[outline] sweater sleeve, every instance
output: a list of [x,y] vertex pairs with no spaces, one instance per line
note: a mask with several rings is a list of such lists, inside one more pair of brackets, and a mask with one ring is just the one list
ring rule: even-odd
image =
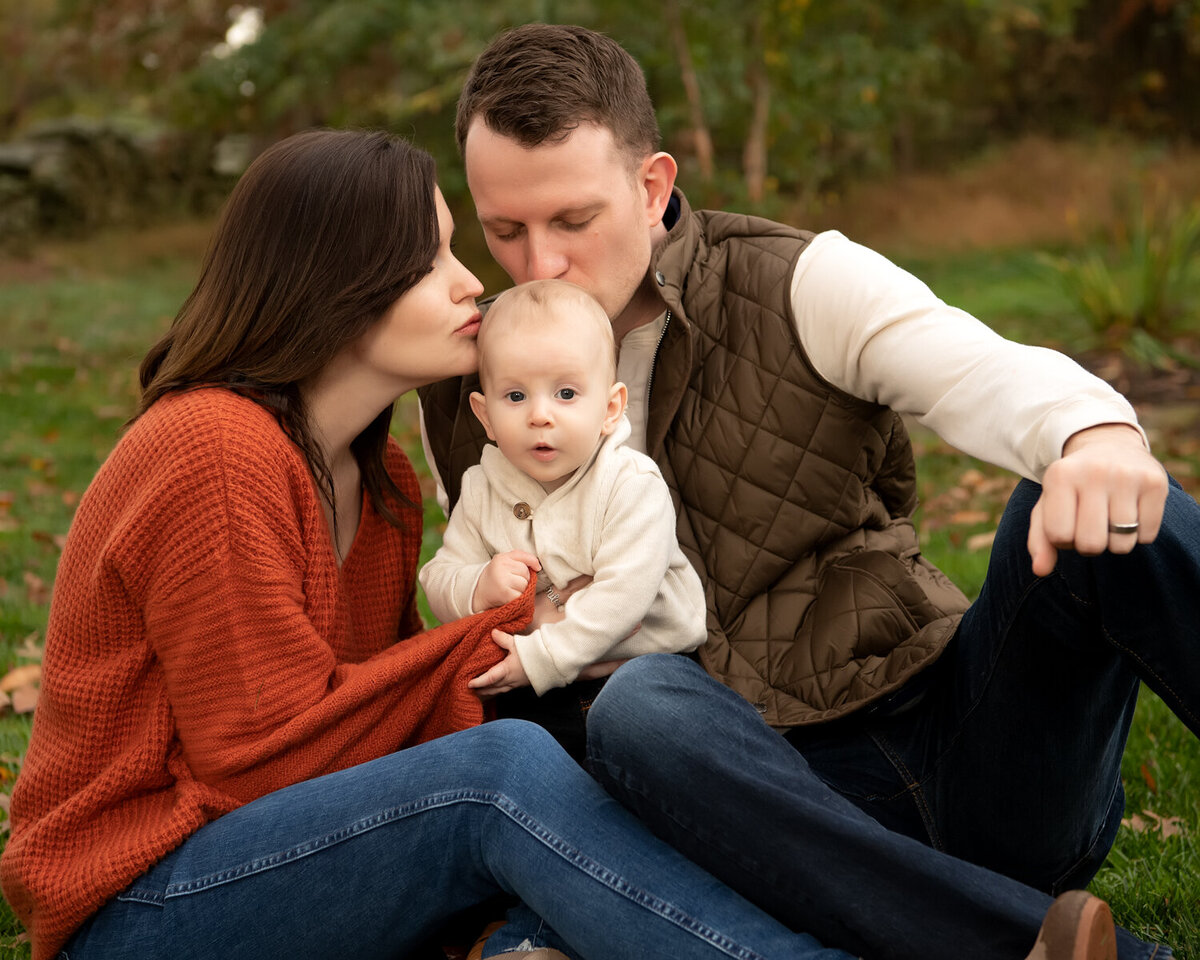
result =
[[793,277],[792,300],[800,339],[820,376],[851,395],[911,414],[959,449],[1038,481],[1049,464],[1061,456],[1063,444],[1074,432],[1103,423],[1124,423],[1137,427],[1136,415],[1128,402],[1108,385],[1059,352],[1007,341],[971,315],[940,301],[924,283],[885,258],[833,231],[818,235],[800,257]]
[[686,593],[699,604],[673,603],[663,609],[678,613],[680,618],[664,617],[646,627],[646,616],[663,592],[674,555],[680,555],[675,533],[675,516],[668,489],[658,473],[639,469],[624,476],[614,489],[599,519],[602,529],[594,559],[595,571],[592,582],[566,601],[563,620],[516,637],[516,648],[536,694],[574,681],[584,667],[602,660],[654,652],[676,652],[693,649],[704,639],[705,609],[697,578]]
[[440,621],[447,622],[473,614],[472,601],[475,587],[492,554],[479,522],[483,498],[487,496],[486,481],[480,468],[475,467],[464,474],[460,499],[448,520],[442,543],[435,555],[422,567],[419,577],[431,610]]

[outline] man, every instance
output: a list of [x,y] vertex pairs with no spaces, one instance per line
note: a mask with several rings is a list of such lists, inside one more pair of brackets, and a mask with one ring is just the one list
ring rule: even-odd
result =
[[[1087,885],[1113,841],[1124,805],[1118,768],[1141,677],[1200,732],[1200,665],[1186,648],[1200,619],[1200,507],[1166,479],[1125,400],[1059,353],[1007,343],[880,256],[833,232],[816,235],[760,219],[691,209],[674,184],[677,164],[663,151],[640,69],[617,44],[582,28],[529,25],[499,37],[477,60],[460,98],[456,132],[488,249],[515,282],[558,276],[589,289],[611,316],[637,445],[655,458],[678,500],[678,538],[705,582],[710,634],[697,666],[685,657],[640,657],[616,672],[588,716],[591,769],[617,797],[700,864],[795,927],[870,957],[1024,956],[1055,893]],[[920,555],[910,516],[916,504],[913,461],[899,413],[912,413],[955,446],[1024,475],[998,531],[986,585],[973,605]],[[428,447],[450,503],[483,442],[465,403],[471,382],[439,384],[422,395]],[[1067,946],[1030,956],[1091,957],[1096,901],[1073,896]],[[1119,931],[1120,958],[1167,955]]]

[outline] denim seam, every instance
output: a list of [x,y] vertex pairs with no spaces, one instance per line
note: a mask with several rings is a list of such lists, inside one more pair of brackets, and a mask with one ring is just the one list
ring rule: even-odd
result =
[[629,884],[626,880],[587,857],[522,811],[516,803],[502,793],[467,790],[429,796],[419,801],[375,814],[327,835],[308,841],[270,856],[257,858],[231,868],[181,883],[168,883],[161,893],[132,887],[117,899],[159,904],[278,867],[390,823],[437,808],[465,802],[491,805],[560,857],[619,896],[655,914],[729,956],[744,960],[764,960],[760,955],[737,944],[675,906]]
[[225,870],[179,883],[169,883],[161,890],[141,890],[133,885],[118,899],[160,904],[169,899],[184,896],[275,868],[318,852],[329,847],[400,819],[463,800],[475,799],[476,791],[465,791],[426,797],[417,802],[389,809],[350,824],[332,833],[321,836],[268,856],[254,859]]
[[900,776],[906,788],[898,796],[907,795],[916,807],[924,825],[932,847],[937,850],[944,850],[944,845],[934,817],[923,790],[924,779],[914,777],[912,773],[897,752],[893,750],[887,740],[881,736],[871,733],[869,736]]
[[962,730],[979,707],[993,679],[997,663],[1009,641],[1012,623],[1015,619],[1019,610],[1023,607],[1031,593],[1048,583],[1051,577],[1056,577],[1062,580],[1069,594],[1079,602],[1087,604],[1087,601],[1077,597],[1059,573],[1055,573],[1034,580],[1028,584],[1014,605],[1011,613],[1004,618],[1004,628],[1001,641],[996,645],[994,657],[989,661],[987,678],[978,695],[961,717],[956,731],[935,759],[932,765],[935,769],[944,757],[958,744],[962,736]]
[[[1077,870],[1079,866],[1093,856],[1101,841],[1101,837],[1107,817],[1098,826],[1091,843],[1088,847],[1067,869],[1062,872],[1055,882],[1052,892],[1057,893],[1061,892],[1059,884]],[[1115,779],[1107,801],[1106,810],[1111,810],[1118,790],[1121,789],[1121,780],[1119,776]]]
[[1193,714],[1179,694],[1165,678],[1134,651],[1116,640],[1108,631],[1104,629],[1104,634],[1110,645],[1138,664],[1146,673],[1154,678],[1171,696],[1171,708],[1177,715],[1182,714],[1186,716],[1186,722],[1193,728],[1200,727],[1200,718]]
[[744,960],[763,960],[760,955],[739,945],[673,905],[631,885],[618,874],[606,869],[571,846],[564,840],[543,827],[508,798],[501,794],[482,798],[484,802],[491,802],[496,808],[558,855],[614,893],[646,909],[726,954]]
[[[1013,605],[1011,614],[1005,616],[1002,638],[995,648],[995,654],[988,664],[988,674],[987,679],[974,701],[962,715],[955,733],[946,743],[930,765],[929,771],[924,777],[915,778],[882,736],[870,734],[871,738],[906,784],[905,791],[912,799],[924,824],[932,846],[936,849],[943,849],[932,808],[925,795],[924,787],[934,775],[941,762],[961,740],[962,730],[977,709],[992,680],[996,665],[1008,641],[1012,622],[1033,591],[1048,581],[1048,576],[1030,582]],[[1066,585],[1068,593],[1078,601],[1070,587]],[[1056,572],[1050,576],[1062,577]]]

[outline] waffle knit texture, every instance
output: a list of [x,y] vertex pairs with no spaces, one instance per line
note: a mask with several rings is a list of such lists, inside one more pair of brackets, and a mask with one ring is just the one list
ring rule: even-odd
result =
[[[87,918],[205,823],[273,790],[363,762],[481,722],[482,706],[465,685],[503,655],[489,637],[494,626],[512,633],[528,623],[533,591],[504,607],[424,632],[415,601],[415,576],[421,537],[421,510],[395,503],[406,529],[390,527],[364,498],[357,538],[339,570],[320,501],[303,457],[265,409],[226,390],[213,388],[168,396],[155,404],[122,438],[82,498],[59,566],[47,633],[42,690],[30,746],[11,801],[12,834],[0,865],[0,886],[33,938],[34,960],[48,960]],[[405,495],[418,504],[421,494],[411,465],[394,441],[387,451],[387,469]]]

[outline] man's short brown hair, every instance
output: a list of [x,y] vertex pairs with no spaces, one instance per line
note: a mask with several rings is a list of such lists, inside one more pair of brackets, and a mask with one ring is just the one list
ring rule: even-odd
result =
[[461,153],[471,122],[479,115],[491,130],[528,148],[565,139],[580,123],[591,122],[610,130],[619,148],[639,161],[658,149],[661,138],[642,69],[633,57],[611,38],[583,27],[567,25],[530,24],[511,29],[497,37],[474,62],[457,103],[456,138]]

